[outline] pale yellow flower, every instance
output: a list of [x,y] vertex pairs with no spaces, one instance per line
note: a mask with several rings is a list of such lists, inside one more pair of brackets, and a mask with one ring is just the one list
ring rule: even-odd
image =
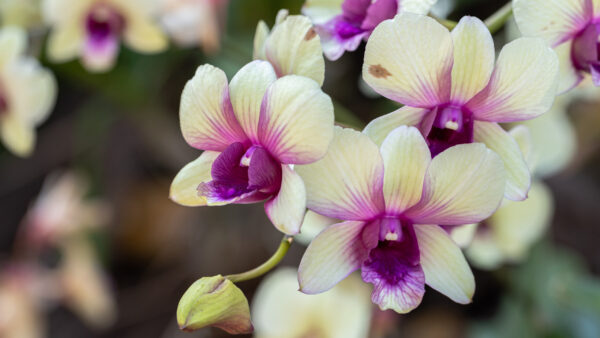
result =
[[40,4],[42,0],[2,0],[0,3],[0,20],[3,26],[19,26],[25,28],[32,28],[41,26],[42,22]]
[[2,142],[10,151],[19,156],[29,156],[33,151],[36,136],[35,128],[45,120],[53,107],[56,95],[56,84],[53,75],[47,70],[41,67],[35,59],[25,55],[27,40],[26,34],[22,29],[14,27],[0,28],[0,138]]
[[83,64],[89,71],[100,72],[109,70],[115,63],[119,50],[121,41],[133,50],[143,53],[157,53],[167,48],[168,43],[167,38],[154,18],[157,8],[156,0],[45,0],[43,4],[43,15],[48,24],[52,26],[52,31],[48,41],[48,55],[51,60],[57,62],[64,62],[80,56]]
[[258,290],[251,305],[252,315],[255,331],[255,337],[264,338],[296,338],[300,337],[359,338],[368,336],[372,310],[369,297],[370,289],[354,274],[329,291],[318,295],[306,295],[298,291],[297,275],[295,269],[289,268],[281,268],[265,278]]
[[15,338],[40,338],[44,337],[44,325],[39,313],[37,302],[30,289],[31,271],[23,267],[12,266],[4,270],[0,278],[0,337]]

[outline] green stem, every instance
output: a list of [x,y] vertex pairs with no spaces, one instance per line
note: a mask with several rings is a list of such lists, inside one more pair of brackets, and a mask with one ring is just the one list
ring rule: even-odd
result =
[[437,21],[449,30],[451,30],[455,28],[458,23],[455,21],[444,19],[438,17],[430,13],[430,14],[428,15]]
[[276,252],[265,262],[259,266],[246,272],[230,275],[224,276],[229,280],[234,283],[240,282],[252,279],[259,277],[263,275],[275,267],[284,257],[288,251],[293,241],[293,237],[285,235],[282,239],[278,248]]
[[502,28],[507,20],[509,19],[512,14],[512,4],[510,1],[485,20],[484,22],[488,28],[491,34],[493,34]]

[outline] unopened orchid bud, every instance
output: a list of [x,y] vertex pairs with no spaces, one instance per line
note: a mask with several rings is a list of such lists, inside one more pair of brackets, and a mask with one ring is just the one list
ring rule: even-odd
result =
[[253,327],[250,318],[250,314],[248,302],[242,291],[232,282],[220,275],[205,277],[199,279],[191,285],[180,300],[177,311],[177,321],[180,328],[185,331],[191,331],[210,326],[217,327],[231,334],[243,334],[253,332]]

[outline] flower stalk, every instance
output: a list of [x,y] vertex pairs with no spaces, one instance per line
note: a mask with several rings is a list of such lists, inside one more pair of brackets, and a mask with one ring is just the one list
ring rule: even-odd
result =
[[[512,2],[509,2],[502,7],[486,19],[485,18],[484,23],[492,35],[501,29],[512,14]],[[458,23],[455,21],[440,18],[434,15],[430,14],[428,15],[433,18],[445,27],[450,30],[454,29]]]
[[236,283],[249,280],[260,277],[278,265],[280,261],[284,258],[288,251],[293,241],[293,237],[291,236],[285,235],[282,239],[278,248],[276,252],[265,262],[259,266],[255,268],[245,272],[225,276],[225,278],[229,279],[231,282]]

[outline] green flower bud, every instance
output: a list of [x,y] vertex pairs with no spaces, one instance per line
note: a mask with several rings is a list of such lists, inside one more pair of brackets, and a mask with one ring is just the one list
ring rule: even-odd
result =
[[192,284],[184,294],[180,300],[177,310],[177,321],[180,328],[185,331],[192,331],[209,326],[217,327],[231,334],[243,334],[253,332],[248,302],[244,294],[234,283],[220,275],[210,277],[203,277]]

